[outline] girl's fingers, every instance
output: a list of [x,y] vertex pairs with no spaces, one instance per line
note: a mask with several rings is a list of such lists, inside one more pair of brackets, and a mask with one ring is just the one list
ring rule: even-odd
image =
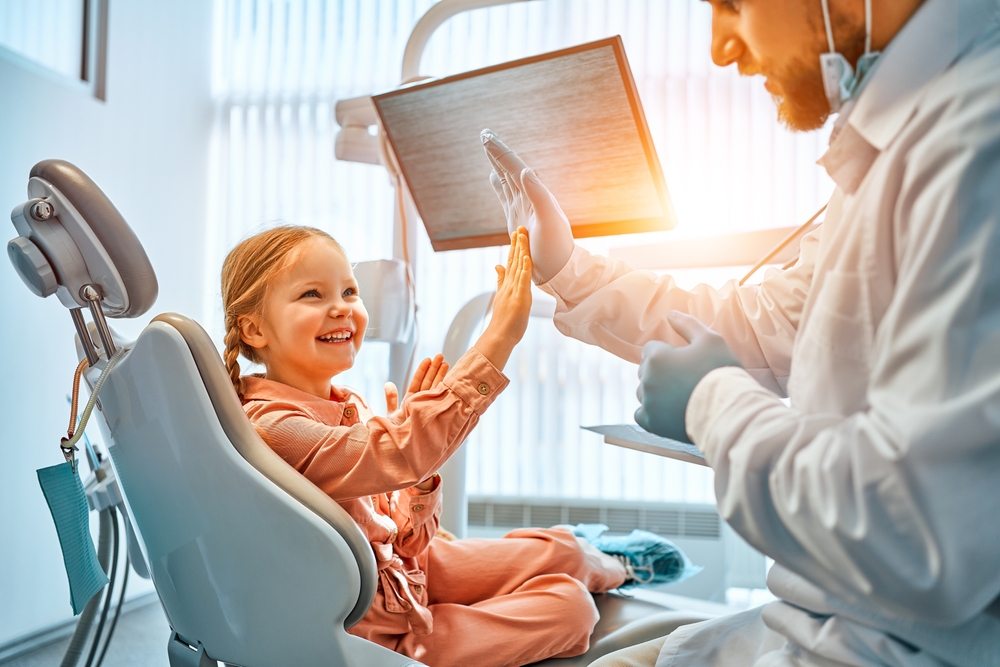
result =
[[430,358],[426,358],[421,361],[416,370],[407,391],[408,394],[419,392],[424,378],[431,363]]
[[508,273],[515,272],[519,269],[522,258],[526,255],[527,239],[526,235],[519,231],[514,234],[515,240],[511,243],[514,250],[509,262]]
[[500,265],[496,265],[495,269],[497,273],[497,291],[499,292],[503,284],[504,279],[505,271],[504,267]]
[[444,379],[450,367],[447,362],[443,362],[439,368],[436,376],[431,386],[433,388],[440,384]]
[[509,268],[509,272],[515,270],[520,263],[520,259],[524,254],[524,235],[516,232],[514,236],[515,240],[513,244],[515,247]]
[[526,228],[522,224],[516,230],[519,235],[523,236],[524,246],[524,250],[525,254],[530,255],[530,237]]
[[440,367],[443,362],[443,355],[438,354],[432,359],[429,367],[424,376],[420,391],[428,391],[434,384],[434,382]]
[[522,259],[521,273],[519,277],[520,284],[520,288],[525,291],[530,291],[532,271],[532,261],[530,255],[525,255]]
[[386,400],[387,414],[395,412],[398,408],[398,390],[394,383],[391,382],[387,382],[384,387]]

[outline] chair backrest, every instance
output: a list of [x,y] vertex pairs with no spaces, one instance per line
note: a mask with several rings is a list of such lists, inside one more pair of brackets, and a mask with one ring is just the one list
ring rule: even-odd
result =
[[149,569],[171,626],[184,641],[201,643],[210,657],[253,667],[288,665],[412,665],[410,660],[347,634],[344,629],[365,615],[375,594],[376,568],[371,548],[355,523],[341,507],[279,458],[257,435],[242,410],[215,346],[201,327],[183,315],[167,314],[158,317],[141,333],[128,354],[112,372],[101,394],[103,420],[112,460]]
[[[182,641],[203,647],[207,656],[247,667],[318,665],[392,667],[418,663],[345,632],[368,612],[378,580],[373,552],[357,525],[341,507],[288,465],[263,442],[246,418],[213,342],[197,324],[181,315],[165,314],[153,320],[109,374],[100,396],[101,425],[136,539],[172,628]],[[31,291],[44,298],[54,294],[70,310],[83,355],[91,362],[88,378],[93,381],[105,366],[81,311],[89,307],[105,358],[119,345],[104,317],[135,317],[149,309],[157,295],[156,276],[138,239],[101,189],[78,168],[64,161],[46,160],[32,168],[28,189],[29,200],[15,208],[11,218],[19,235],[7,244],[13,267]],[[405,309],[376,314],[379,327],[392,342],[412,334],[412,289],[403,265],[374,262],[367,270],[376,292],[390,292]]]

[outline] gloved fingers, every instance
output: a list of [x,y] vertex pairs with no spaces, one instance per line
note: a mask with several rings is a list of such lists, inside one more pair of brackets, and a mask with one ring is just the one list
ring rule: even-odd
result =
[[508,217],[511,214],[516,212],[516,208],[517,202],[515,196],[516,195],[508,176],[507,178],[501,177],[501,186],[508,203]]
[[496,156],[508,150],[505,145],[502,149],[494,145],[494,139],[499,139],[489,130],[482,130],[481,137],[484,147],[485,153],[493,168],[502,178],[506,176],[506,172],[503,165],[501,165]]
[[503,208],[505,216],[508,216],[509,203],[499,176],[495,171],[491,171],[490,176],[490,182]]
[[652,340],[644,344],[642,350],[642,361],[640,365],[640,371],[645,370],[647,360],[654,355],[661,351],[677,349],[674,346],[662,341]]
[[650,424],[649,420],[648,415],[644,407],[639,407],[634,414],[634,418],[637,424],[645,430],[650,431]]
[[566,218],[565,214],[556,199],[531,168],[525,168],[520,175],[520,180],[523,192],[534,208],[538,216],[543,219]]
[[694,343],[699,339],[714,332],[694,316],[682,312],[677,310],[673,310],[668,313],[667,318],[672,328],[686,340],[690,343]]
[[485,149],[492,162],[500,166],[503,172],[517,180],[520,187],[519,176],[527,166],[516,153],[506,146],[498,136],[489,129],[484,129],[481,133],[481,139]]

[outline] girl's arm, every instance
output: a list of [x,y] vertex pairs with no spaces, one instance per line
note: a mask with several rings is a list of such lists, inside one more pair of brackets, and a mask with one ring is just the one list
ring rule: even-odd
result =
[[336,501],[386,493],[414,486],[434,473],[464,441],[480,417],[508,383],[508,379],[476,349],[469,349],[437,387],[413,395],[404,403],[402,418],[374,417],[366,422],[331,426],[318,420],[295,403],[271,401],[248,404],[247,413],[274,451]]
[[509,382],[501,371],[515,345],[525,333],[531,305],[530,285],[531,265],[526,234],[520,230],[513,238],[507,268],[498,267],[498,286],[491,321],[475,346],[463,356],[436,387],[412,395],[405,400],[401,412],[390,417],[375,417],[362,424],[331,426],[315,419],[296,404],[273,401],[247,407],[247,412],[254,424],[266,434],[269,446],[336,501],[406,489],[423,481],[439,468],[464,441],[483,413]]

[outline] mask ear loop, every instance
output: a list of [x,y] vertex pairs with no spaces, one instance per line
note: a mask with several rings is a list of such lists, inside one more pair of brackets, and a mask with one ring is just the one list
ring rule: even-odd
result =
[[[869,54],[871,51],[871,29],[872,23],[871,4],[871,0],[865,0],[865,25],[866,29],[865,48],[865,55]],[[826,0],[824,0],[824,8],[826,5]]]
[[[832,29],[832,24],[829,11],[828,0],[821,0],[822,8],[824,17],[824,21],[828,42],[829,53],[836,53],[835,44]],[[866,10],[870,10],[870,0],[866,0]]]
[[[829,53],[836,53],[834,38],[832,31],[832,23],[829,11],[828,0],[821,0],[821,2],[824,18],[824,23],[828,41]],[[865,54],[871,53],[871,37],[872,15],[871,0],[865,0],[865,25],[866,29],[865,46]]]

